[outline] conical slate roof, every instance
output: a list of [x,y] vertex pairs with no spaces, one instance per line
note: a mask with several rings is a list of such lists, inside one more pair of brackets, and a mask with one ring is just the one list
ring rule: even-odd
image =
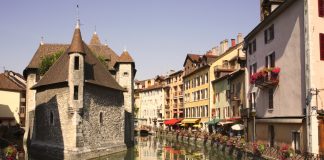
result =
[[90,45],[102,45],[100,41],[99,37],[95,31],[90,41]]
[[93,84],[96,85],[121,91],[125,91],[125,89],[121,87],[106,68],[91,51],[89,48],[82,40],[80,29],[76,28],[73,36],[72,43],[66,51],[50,68],[43,77],[33,88],[46,87],[50,85],[61,83],[68,83],[69,61],[69,53],[80,52],[84,54],[84,77],[85,83]]
[[80,28],[77,27],[74,32],[74,33],[71,44],[68,50],[68,53],[85,53],[82,39]]
[[118,62],[123,63],[134,63],[133,59],[132,58],[128,52],[129,51],[124,51],[121,55],[118,60]]

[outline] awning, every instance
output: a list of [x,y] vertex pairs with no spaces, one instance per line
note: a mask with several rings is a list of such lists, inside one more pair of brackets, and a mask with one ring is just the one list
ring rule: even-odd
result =
[[201,120],[199,119],[183,119],[181,122],[182,124],[187,123],[196,123]]
[[233,124],[233,122],[229,121],[225,122],[219,122],[218,124],[222,125],[223,126],[229,124]]
[[205,122],[205,124],[212,125],[218,124],[217,123],[221,120],[219,119],[213,119],[207,122]]
[[292,123],[290,124],[295,123],[302,123],[303,119],[304,118],[269,118],[267,119],[256,119],[256,123]]
[[194,125],[193,126],[193,127],[200,128],[201,128],[201,125],[197,124],[196,124]]
[[181,122],[182,119],[181,119],[173,118],[175,119],[165,120],[164,123],[166,125],[174,125]]

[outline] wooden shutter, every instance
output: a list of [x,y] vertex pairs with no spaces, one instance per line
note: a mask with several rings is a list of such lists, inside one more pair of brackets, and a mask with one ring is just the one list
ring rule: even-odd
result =
[[324,34],[322,33],[321,32],[319,36],[320,38],[319,42],[320,40],[320,60],[324,61]]
[[318,7],[319,17],[324,17],[324,0],[318,0]]

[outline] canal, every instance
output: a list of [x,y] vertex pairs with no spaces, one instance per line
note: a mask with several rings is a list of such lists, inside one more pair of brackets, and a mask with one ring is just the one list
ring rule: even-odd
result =
[[136,137],[136,145],[132,148],[128,149],[127,151],[111,155],[104,157],[97,158],[96,160],[122,160],[120,159],[129,160],[230,160],[235,158],[225,154],[223,151],[220,151],[215,148],[210,147],[209,145],[205,146],[198,146],[194,144],[188,144],[181,142],[177,141],[174,139],[168,139],[160,137],[150,136],[145,137]]

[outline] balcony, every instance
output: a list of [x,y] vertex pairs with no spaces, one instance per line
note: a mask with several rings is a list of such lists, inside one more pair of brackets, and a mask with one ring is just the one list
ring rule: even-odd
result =
[[227,65],[216,65],[214,68],[214,72],[230,72],[235,71],[235,66]]
[[165,105],[165,109],[168,110],[170,109],[170,106],[169,105]]
[[278,67],[274,68],[266,68],[252,75],[251,75],[250,79],[250,83],[255,85],[260,88],[272,88],[277,86],[279,82],[279,76],[280,68],[276,68]]

